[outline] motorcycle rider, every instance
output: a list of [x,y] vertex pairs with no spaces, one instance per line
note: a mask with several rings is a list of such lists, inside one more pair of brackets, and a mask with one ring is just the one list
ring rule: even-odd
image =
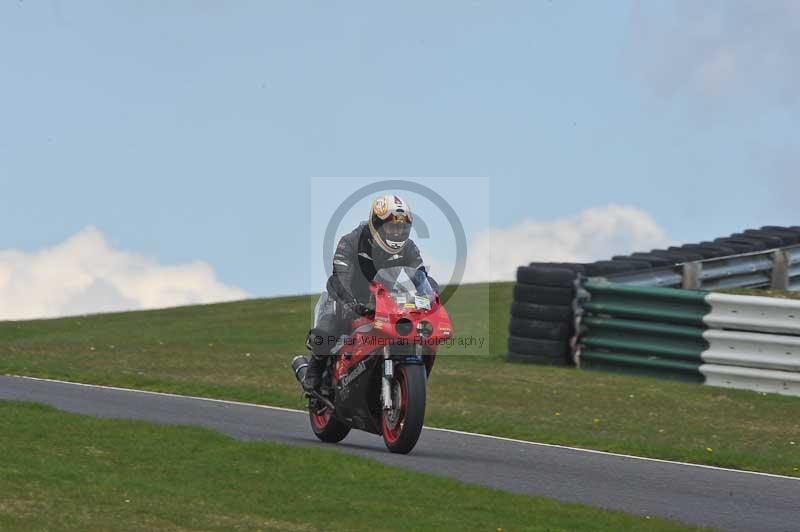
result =
[[[325,356],[329,354],[340,336],[350,332],[350,324],[356,318],[373,314],[375,310],[369,306],[370,296],[369,286],[377,271],[383,268],[405,266],[424,270],[423,262],[417,245],[409,238],[413,221],[412,213],[406,202],[397,195],[389,194],[375,199],[372,203],[368,220],[340,239],[333,258],[333,272],[327,282],[327,301],[322,301],[323,307],[318,313],[319,318],[315,327],[310,330],[306,345],[312,352],[302,386],[308,391],[318,388],[326,363]],[[436,287],[435,282],[429,278],[432,286]]]

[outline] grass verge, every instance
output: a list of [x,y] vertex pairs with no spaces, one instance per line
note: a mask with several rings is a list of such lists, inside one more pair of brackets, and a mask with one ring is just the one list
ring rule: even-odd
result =
[[264,443],[244,443],[205,429],[157,425],[141,422],[99,419],[60,412],[46,406],[0,401],[0,448],[4,449],[0,469],[0,529],[8,531],[49,530],[300,530],[643,530],[666,531],[688,529],[675,523],[492,490],[383,465],[377,462],[332,451]]
[[[522,439],[612,451],[643,456],[800,476],[800,399],[640,377],[506,363],[504,357],[511,284],[464,286],[449,307],[457,334],[488,338],[488,356],[446,349],[437,360],[430,382],[427,424]],[[293,353],[302,353],[312,302],[311,297],[292,297],[142,312],[111,314],[36,321],[0,323],[0,373],[11,373],[303,408],[301,394],[288,365]],[[471,302],[489,300],[489,309]]]

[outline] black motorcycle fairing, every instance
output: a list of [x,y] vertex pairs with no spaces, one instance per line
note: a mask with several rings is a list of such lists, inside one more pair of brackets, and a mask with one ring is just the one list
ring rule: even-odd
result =
[[380,405],[380,387],[382,375],[382,358],[377,356],[369,356],[362,360],[350,370],[348,374],[337,382],[335,388],[335,416],[355,428],[375,434],[382,434],[380,411],[374,412],[370,411],[370,406]]

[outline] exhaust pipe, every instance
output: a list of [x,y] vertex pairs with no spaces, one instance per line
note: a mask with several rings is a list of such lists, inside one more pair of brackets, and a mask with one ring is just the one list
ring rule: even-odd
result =
[[[308,367],[308,358],[304,356],[300,355],[294,358],[292,362],[292,368],[298,381],[302,386]],[[334,404],[326,397],[316,391],[312,390],[306,392],[308,396],[315,398],[328,408],[329,408],[332,413],[335,409]]]
[[305,377],[308,366],[308,359],[304,356],[300,355],[295,357],[292,361],[292,368],[294,372],[296,378],[298,382],[302,384]]

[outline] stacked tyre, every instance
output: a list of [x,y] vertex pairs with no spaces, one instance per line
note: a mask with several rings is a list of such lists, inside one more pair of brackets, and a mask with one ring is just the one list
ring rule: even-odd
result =
[[509,321],[508,360],[516,362],[526,362],[551,365],[572,365],[569,341],[572,335],[574,318],[573,307],[576,277],[583,269],[583,265],[567,263],[533,263],[519,267],[517,273],[517,282],[514,288],[510,323]]
[[800,244],[800,226],[765,226],[758,229],[750,229],[711,241],[615,256],[610,260],[602,260],[586,264],[564,263],[534,263],[518,268],[509,326],[508,359],[512,361],[557,365],[573,365],[569,341],[573,334],[574,322],[573,303],[576,277],[581,274],[587,277],[607,277],[613,280],[615,275],[630,272],[669,267],[679,264],[791,246]]

